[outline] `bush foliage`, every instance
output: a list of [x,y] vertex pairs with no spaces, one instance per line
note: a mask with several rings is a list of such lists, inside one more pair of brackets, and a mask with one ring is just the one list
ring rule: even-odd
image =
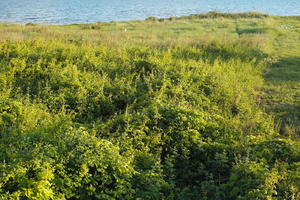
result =
[[6,41],[0,43],[0,199],[108,199],[216,199],[224,200],[240,199],[279,200],[300,198],[300,143],[289,139],[279,139],[274,127],[273,118],[264,112],[256,102],[256,90],[263,85],[262,71],[267,65],[268,56],[259,49],[250,45],[244,41],[233,41],[229,43],[215,42],[204,45],[128,45],[111,47],[107,45],[91,46],[79,43],[54,40],[37,39],[24,41]]

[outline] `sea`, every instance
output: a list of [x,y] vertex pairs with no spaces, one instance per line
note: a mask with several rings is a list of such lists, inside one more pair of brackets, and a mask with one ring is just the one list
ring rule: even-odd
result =
[[257,11],[271,15],[280,16],[296,16],[300,15],[300,0],[0,0],[0,22],[26,24],[26,23],[51,24],[70,24],[117,21],[138,20],[142,20],[151,16],[162,18],[177,16],[184,16],[194,14],[206,13],[212,11],[236,13],[241,12]]

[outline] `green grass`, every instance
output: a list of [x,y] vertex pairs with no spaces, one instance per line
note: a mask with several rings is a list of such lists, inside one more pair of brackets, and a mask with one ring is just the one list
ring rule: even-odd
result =
[[299,17],[275,17],[257,13],[245,13],[229,14],[212,12],[207,14],[165,19],[151,17],[144,21],[114,22],[57,26],[0,24],[0,199],[169,199],[208,199],[221,200],[244,199],[270,199],[283,200],[300,198],[300,143],[299,139],[300,85],[300,32]]
[[276,56],[278,60],[272,67],[268,69],[265,76],[266,82],[266,88],[268,95],[267,107],[270,112],[274,113],[280,124],[280,133],[287,136],[294,136],[298,137],[300,134],[300,73],[300,50],[299,46],[300,42],[299,33],[300,33],[299,18],[290,19],[286,22],[284,18],[281,18],[278,23],[281,32],[274,41],[274,56]]

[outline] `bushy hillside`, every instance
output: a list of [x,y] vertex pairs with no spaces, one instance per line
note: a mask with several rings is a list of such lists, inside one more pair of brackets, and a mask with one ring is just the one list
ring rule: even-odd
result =
[[264,111],[262,91],[266,86],[263,73],[278,60],[273,54],[273,41],[281,32],[273,26],[277,18],[256,14],[231,16],[210,14],[214,16],[159,20],[154,19],[141,22],[128,22],[65,26],[3,25],[0,29],[2,36],[0,46],[0,199],[148,199],[198,199],[231,200],[235,199],[280,200],[300,198],[300,144],[295,135],[288,137],[279,134],[279,129],[273,115]]

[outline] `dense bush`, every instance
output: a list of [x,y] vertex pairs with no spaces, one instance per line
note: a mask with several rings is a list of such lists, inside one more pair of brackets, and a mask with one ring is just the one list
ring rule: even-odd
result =
[[256,104],[254,98],[255,90],[263,84],[262,71],[265,65],[266,55],[258,50],[242,43],[199,45],[186,47],[174,46],[130,46],[110,48],[106,46],[91,47],[87,45],[42,40],[22,42],[0,42],[0,199],[253,199],[300,199],[299,180],[300,154],[299,143],[288,140],[277,139],[272,118],[263,112]]

